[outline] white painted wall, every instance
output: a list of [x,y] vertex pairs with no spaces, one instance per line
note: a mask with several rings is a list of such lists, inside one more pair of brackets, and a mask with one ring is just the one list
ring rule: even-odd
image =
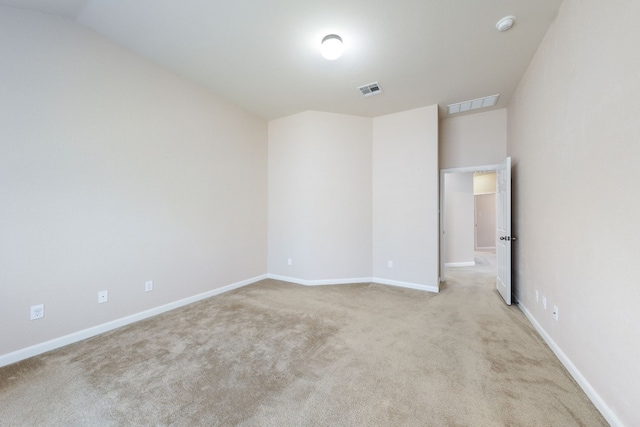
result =
[[498,164],[506,157],[507,114],[505,108],[461,116],[448,116],[440,120],[439,152],[440,160],[440,169],[480,166]]
[[[346,280],[371,277],[372,235],[372,122],[369,118],[318,112],[307,112],[269,122],[269,273],[298,281]],[[288,265],[288,259],[292,259],[292,265]]]
[[474,179],[473,172],[468,173],[453,173],[444,175],[445,179],[444,187],[446,193],[444,213],[445,249],[445,263],[454,266],[475,264],[474,251],[475,228],[474,223]]
[[[398,282],[418,284],[437,288],[438,284],[438,129],[437,105],[373,118],[373,276],[377,278]],[[393,261],[393,268],[388,267],[388,260]]]
[[[0,8],[0,55],[2,59],[0,92],[0,355],[267,273],[267,123],[248,114],[83,27],[60,18],[8,8]],[[29,306],[45,303],[45,318],[29,321]],[[109,290],[109,303],[97,304],[97,292]],[[144,281],[154,280],[155,290],[144,293]]]
[[[613,425],[640,426],[638,399],[640,395],[640,298],[638,250],[640,207],[640,145],[638,141],[640,133],[640,77],[640,35],[636,22],[640,12],[640,1],[626,1],[566,0],[561,7],[556,21],[547,34],[524,76],[508,109],[508,151],[514,162],[514,233],[519,239],[516,245],[516,294],[520,303],[565,360]],[[547,311],[535,299],[535,289],[548,299]],[[551,309],[556,304],[559,309],[559,321],[554,321]]]
[[[371,280],[437,290],[437,128],[437,105],[373,119],[311,111],[269,122],[269,272],[272,276],[307,284]],[[388,267],[388,260],[394,261],[393,268]]]

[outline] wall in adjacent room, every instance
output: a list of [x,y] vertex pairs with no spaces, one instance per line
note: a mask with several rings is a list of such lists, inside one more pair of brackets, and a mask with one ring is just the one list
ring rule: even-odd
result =
[[[419,285],[437,289],[438,283],[438,115],[437,105],[379,117],[373,119],[373,277],[387,281]],[[389,261],[393,261],[393,268],[388,266]]]
[[371,119],[346,115],[309,111],[269,122],[269,274],[300,282],[334,281],[341,282],[371,277],[372,203],[372,177]]
[[444,187],[446,194],[444,212],[444,224],[445,264],[455,266],[475,265],[474,250],[474,177],[472,172],[467,173],[453,173],[444,175],[445,182]]
[[[0,356],[31,346],[265,274],[267,269],[267,124],[156,65],[81,26],[61,18],[3,7],[0,16],[0,56],[3,60],[0,87],[0,267]],[[45,304],[45,318],[29,321],[30,305]],[[97,303],[98,291],[108,290],[109,302]],[[154,291],[144,293],[146,280],[154,281]]]
[[475,175],[473,181],[473,189],[474,195],[491,194],[496,193],[496,180],[497,176],[495,172],[490,173],[484,173]]
[[[640,309],[640,265],[638,258],[640,203],[640,143],[640,78],[640,35],[636,22],[640,12],[640,1],[626,1],[566,0],[524,76],[508,108],[508,152],[513,160],[514,235],[519,236],[515,246],[515,290],[520,304],[612,425],[640,425],[638,398],[640,394]],[[546,311],[535,299],[536,290],[548,300]],[[552,306],[558,306],[559,320],[553,320]]]

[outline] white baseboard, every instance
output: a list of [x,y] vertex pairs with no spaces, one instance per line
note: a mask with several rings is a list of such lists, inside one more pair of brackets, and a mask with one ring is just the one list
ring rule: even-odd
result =
[[285,281],[307,286],[313,286],[360,283],[375,283],[421,290],[435,293],[439,292],[438,287],[369,277],[361,278],[318,280],[306,280],[270,274],[266,274],[248,279],[206,292],[157,307],[112,321],[76,332],[22,349],[9,353],[0,356],[0,367],[6,366],[79,341],[110,331],[165,312],[248,285],[267,278]]
[[409,282],[404,282],[392,280],[377,278],[372,278],[372,282],[376,283],[393,286],[401,287],[419,290],[435,293],[439,293],[439,286],[417,284]]
[[372,279],[369,277],[361,278],[339,279],[313,280],[309,280],[301,279],[291,277],[269,274],[266,276],[271,279],[283,281],[297,284],[307,286],[312,286],[333,285],[344,284],[367,283],[371,283]]
[[592,402],[611,426],[618,427],[623,427],[623,423],[620,420],[577,368],[548,334],[537,321],[533,315],[528,311],[526,307],[519,303],[518,306],[554,353],[576,381],[587,395]]
[[474,262],[459,262],[455,263],[445,263],[445,266],[448,267],[472,267],[476,265],[476,263]]
[[73,343],[107,332],[150,317],[217,295],[248,285],[267,278],[266,274],[238,282],[164,305],[99,325],[73,333],[6,354],[0,356],[0,367],[6,366]]
[[439,293],[439,288],[436,286],[423,285],[419,284],[369,277],[359,278],[339,279],[317,280],[307,280],[270,274],[269,273],[268,277],[275,280],[279,280],[298,284],[308,286],[335,285],[344,284],[367,283],[374,283],[407,288],[426,291],[435,293]]

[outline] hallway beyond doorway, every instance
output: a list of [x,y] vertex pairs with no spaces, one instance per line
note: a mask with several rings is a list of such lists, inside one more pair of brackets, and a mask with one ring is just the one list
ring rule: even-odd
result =
[[475,266],[455,267],[447,266],[444,274],[446,286],[452,282],[458,283],[462,283],[466,286],[495,286],[497,272],[496,259],[496,253],[493,249],[492,251],[475,251],[474,256]]

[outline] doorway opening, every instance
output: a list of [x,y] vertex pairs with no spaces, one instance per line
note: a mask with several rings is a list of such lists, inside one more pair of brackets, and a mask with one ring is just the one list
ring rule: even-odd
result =
[[440,281],[444,282],[448,269],[463,269],[469,273],[497,276],[496,261],[496,172],[500,165],[486,165],[474,167],[446,169],[440,171]]

